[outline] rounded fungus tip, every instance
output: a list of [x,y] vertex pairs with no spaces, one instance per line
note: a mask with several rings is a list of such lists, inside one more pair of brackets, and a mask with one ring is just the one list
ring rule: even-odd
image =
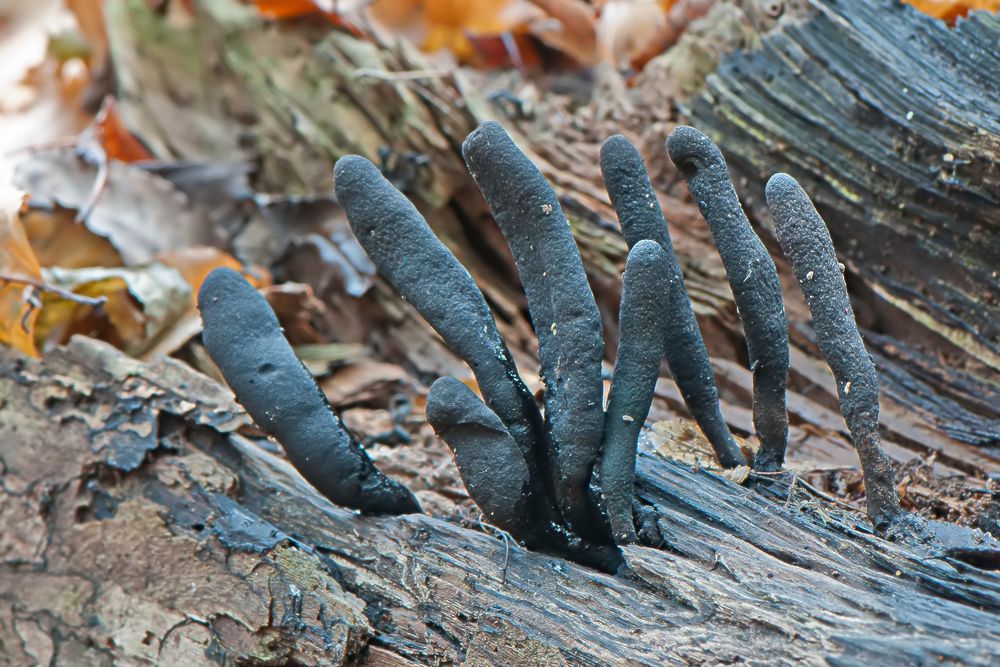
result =
[[484,144],[489,145],[492,140],[510,140],[509,135],[500,124],[494,121],[487,120],[483,122],[466,137],[462,145],[462,152],[465,156],[468,151]]
[[776,173],[769,178],[765,188],[765,195],[768,201],[775,201],[779,198],[792,194],[797,190],[801,188],[793,177],[786,173]]
[[690,126],[678,125],[671,131],[666,143],[669,156],[682,172],[690,168],[700,166],[708,166],[709,164],[722,163],[723,159],[720,150],[705,134]]

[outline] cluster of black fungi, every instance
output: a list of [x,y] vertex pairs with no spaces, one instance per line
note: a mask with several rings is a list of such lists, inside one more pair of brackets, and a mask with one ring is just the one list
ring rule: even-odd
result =
[[[335,191],[357,238],[385,280],[418,311],[474,373],[483,399],[455,378],[441,377],[430,387],[426,409],[428,422],[453,452],[459,473],[486,520],[529,547],[613,572],[621,562],[617,544],[637,543],[660,546],[654,521],[635,495],[636,443],[649,410],[663,355],[690,411],[725,468],[748,465],[721,415],[714,376],[661,210],[638,151],[621,135],[605,141],[599,164],[628,247],[619,313],[620,333],[610,391],[605,405],[601,370],[604,348],[601,319],[572,234],[553,189],[500,125],[486,121],[465,139],[462,154],[513,254],[537,338],[544,389],[543,407],[524,383],[479,288],[414,207],[367,159],[351,155],[337,161],[334,172]],[[199,294],[206,348],[241,403],[259,426],[277,439],[303,477],[332,502],[370,514],[402,514],[422,511],[410,490],[380,473],[357,440],[346,430],[284,338],[278,322],[265,300],[236,272],[219,268],[208,277]],[[863,468],[869,518],[877,534],[939,545],[957,552],[987,548],[971,532],[917,518],[901,509],[891,465],[880,445],[878,379],[855,323],[843,276],[827,228],[804,191],[791,176],[776,173],[767,183],[766,196],[780,243],[812,312],[817,343],[836,379],[841,409]],[[757,471],[779,471],[783,466],[788,429],[785,395],[789,363],[787,324],[776,267],[744,215],[720,150],[696,128],[678,126],[666,145],[711,231],[725,268],[745,333],[753,377],[753,421],[760,445],[750,465]]]

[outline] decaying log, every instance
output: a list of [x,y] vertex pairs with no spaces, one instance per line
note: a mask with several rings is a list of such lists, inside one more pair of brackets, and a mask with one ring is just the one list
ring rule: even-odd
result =
[[[414,490],[430,516],[364,518],[334,507],[309,488],[265,440],[249,440],[245,417],[226,390],[173,361],[136,362],[99,343],[79,339],[39,363],[6,352],[0,361],[0,653],[8,663],[103,664],[119,662],[289,664],[714,664],[747,660],[783,664],[990,664],[1000,650],[1000,578],[965,564],[907,550],[872,536],[864,520],[797,487],[778,501],[708,472],[640,451],[637,489],[643,502],[655,508],[664,549],[625,546],[626,571],[615,577],[511,545],[493,534],[460,526],[462,493],[390,448],[370,452],[382,468]],[[980,16],[952,31],[886,2],[811,0],[805,13],[762,28],[761,48],[729,57],[689,107],[693,122],[721,143],[752,215],[767,177],[780,169],[796,175],[816,198],[847,264],[849,286],[884,386],[880,428],[891,459],[935,452],[939,468],[979,479],[996,469],[996,335],[995,277],[980,270],[997,256],[982,234],[996,231],[996,128],[967,82],[989,92],[997,20]],[[510,255],[461,161],[460,140],[483,118],[501,113],[459,74],[439,76],[405,46],[385,49],[311,22],[265,23],[233,0],[191,2],[192,21],[173,22],[141,0],[112,0],[106,4],[111,48],[126,119],[159,158],[249,159],[259,164],[258,189],[295,193],[329,191],[330,166],[342,154],[387,155],[382,171],[409,196],[480,286],[522,371],[532,368],[536,350]],[[597,161],[601,142],[623,128],[594,121],[585,108],[554,128],[549,110],[504,121],[557,191],[608,330],[613,332],[626,246],[601,186]],[[750,435],[752,383],[742,332],[721,262],[662,145],[671,127],[626,117],[621,125],[641,140],[712,361],[729,427]],[[804,304],[790,303],[789,463],[855,466],[856,457],[839,414],[834,380],[819,359]],[[375,351],[425,381],[468,371],[384,284],[352,298],[316,283],[317,294],[352,332]],[[685,410],[673,382],[660,380],[652,417]],[[453,464],[441,443],[431,439],[411,446],[445,469]],[[951,96],[948,118],[931,120],[927,90]],[[776,265],[785,295],[794,294],[789,266]],[[773,235],[749,215],[775,257]],[[927,284],[928,265],[946,282]],[[431,74],[396,79],[398,70]],[[903,48],[909,35],[926,48]],[[521,85],[501,78],[491,88]]]
[[[719,664],[749,659],[774,664],[990,664],[1000,649],[1000,577],[955,561],[914,554],[871,536],[863,520],[802,493],[777,503],[723,478],[643,452],[640,457],[638,492],[657,511],[665,549],[625,547],[627,571],[611,577],[430,516],[362,517],[333,506],[311,489],[265,441],[251,441],[235,431],[247,421],[226,390],[174,360],[140,363],[101,343],[79,338],[39,363],[6,351],[0,362],[0,451],[4,531],[0,538],[0,638],[8,663],[107,664],[116,661],[170,664],[326,664],[347,661],[371,665],[442,664]],[[426,507],[435,491],[418,492]]]
[[788,11],[762,39],[758,48],[729,54],[707,80],[703,92],[688,104],[690,120],[723,147],[750,207],[763,208],[763,185],[771,174],[786,171],[802,183],[826,221],[866,312],[865,326],[880,335],[872,337],[881,368],[910,366],[909,373],[882,372],[883,386],[890,396],[916,413],[930,412],[951,436],[980,447],[995,449],[1000,439],[1000,290],[1000,116],[998,112],[1000,15],[977,11],[951,28],[901,3],[861,0],[813,1],[797,12]]

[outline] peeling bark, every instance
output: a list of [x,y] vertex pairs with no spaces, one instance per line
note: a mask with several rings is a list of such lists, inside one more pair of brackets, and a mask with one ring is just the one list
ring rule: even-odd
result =
[[[637,482],[641,501],[653,507],[665,548],[625,547],[626,566],[616,577],[513,546],[506,560],[504,542],[432,516],[363,517],[331,505],[308,486],[266,442],[249,440],[236,431],[247,422],[227,391],[175,361],[142,364],[101,343],[79,338],[39,363],[7,351],[0,362],[0,449],[3,507],[11,527],[0,536],[0,636],[8,663],[107,664],[116,662],[400,665],[468,662],[483,665],[716,664],[747,659],[800,664],[990,664],[1000,648],[1000,577],[954,561],[926,557],[874,537],[858,517],[801,495],[781,503],[706,472],[641,452]],[[151,425],[134,431],[122,423]]]

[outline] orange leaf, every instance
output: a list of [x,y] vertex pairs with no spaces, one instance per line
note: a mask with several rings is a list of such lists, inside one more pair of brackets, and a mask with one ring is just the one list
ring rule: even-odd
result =
[[85,133],[90,135],[103,149],[107,158],[129,163],[152,159],[152,155],[144,147],[126,128],[119,114],[113,97],[109,95],[104,98],[101,108],[92,124]]
[[261,267],[251,267],[247,269],[235,258],[221,250],[206,246],[196,246],[162,253],[156,257],[158,261],[176,270],[192,289],[192,307],[196,304],[197,295],[202,283],[209,273],[216,268],[225,267],[242,273],[247,280],[257,289],[272,284],[269,272]]
[[[547,45],[568,55],[582,65],[590,65],[595,63],[597,59],[595,15],[593,8],[582,0],[531,0],[550,17],[550,21],[537,22],[531,32]],[[555,22],[555,26],[551,28],[543,27]]]
[[22,278],[32,281],[41,281],[40,267],[19,219],[25,198],[23,194],[9,190],[0,194],[0,343],[8,345],[32,356],[38,355],[34,340],[34,325],[39,310],[25,298],[31,288],[27,284],[10,279]]
[[296,18],[317,14],[322,11],[310,0],[253,0],[253,4],[259,13],[266,18],[276,20]]
[[904,0],[920,11],[933,17],[952,22],[959,16],[965,16],[970,10],[984,10],[994,12],[1000,11],[1000,0]]
[[470,40],[487,36],[494,36],[513,29],[523,23],[523,0],[373,0],[367,14],[376,25],[397,35],[405,36],[418,43],[423,51],[434,52],[444,49],[450,51],[460,60],[466,61],[474,55],[476,50]]
[[356,36],[361,36],[361,32],[344,14],[334,11],[327,11],[312,0],[250,0],[253,5],[262,16],[270,20],[286,20],[314,16],[321,16],[334,26],[345,30]]
[[87,226],[76,221],[77,210],[54,205],[34,207],[30,205],[21,213],[20,220],[40,265],[44,267],[57,266],[64,268],[83,268],[96,266],[113,267],[121,266],[123,262],[119,253],[108,239],[91,231]]

